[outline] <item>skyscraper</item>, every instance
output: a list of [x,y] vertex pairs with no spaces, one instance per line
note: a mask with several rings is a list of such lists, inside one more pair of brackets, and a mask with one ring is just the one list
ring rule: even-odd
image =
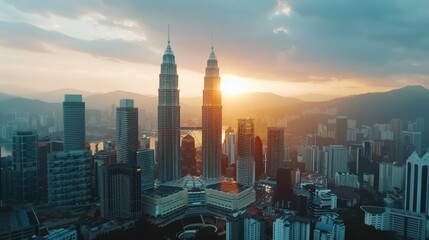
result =
[[158,105],[158,139],[157,158],[159,170],[159,177],[162,182],[175,180],[180,178],[180,113],[179,96],[178,83],[177,66],[175,63],[175,57],[170,45],[170,41],[168,38],[168,44],[163,57],[163,61],[161,65],[161,72],[159,76]]
[[285,157],[284,140],[284,128],[269,127],[267,133],[267,175],[272,176],[276,176],[277,172],[277,168],[281,167],[282,162],[283,162]]
[[99,184],[102,184],[99,188],[100,192],[101,214],[103,218],[111,219],[122,218],[126,219],[133,218],[137,218],[141,216],[141,168],[134,166],[130,166],[126,164],[117,164],[113,165],[104,165],[100,166],[100,179]]
[[263,145],[262,141],[258,135],[256,138],[255,136],[255,147],[254,151],[255,155],[255,177],[256,181],[258,181],[260,176],[264,173],[263,152]]
[[253,186],[255,179],[255,172],[254,149],[254,119],[247,118],[245,119],[238,119],[237,143],[238,147],[237,173],[237,182],[244,186]]
[[154,150],[152,149],[142,149],[137,152],[137,165],[141,168],[142,172],[141,177],[141,190],[143,191],[152,188],[154,188],[155,177],[154,158]]
[[38,159],[37,148],[38,136],[34,133],[30,131],[18,131],[13,137],[13,180],[14,199],[19,202],[32,202],[36,200],[38,195]]
[[229,164],[230,165],[235,163],[236,161],[237,150],[236,143],[236,135],[231,127],[230,127],[226,130],[225,131],[225,136],[223,153],[228,156]]
[[326,175],[329,183],[333,183],[334,181],[336,171],[337,172],[347,172],[348,170],[349,148],[341,145],[330,145],[322,148],[321,156],[321,160],[320,173]]
[[426,153],[421,159],[415,151],[406,161],[406,170],[405,197],[405,210],[413,212],[417,212],[424,213],[429,217],[429,178],[428,174],[429,162],[429,153]]
[[85,104],[82,100],[82,95],[65,94],[65,99],[63,103],[64,142],[64,151],[77,150],[81,150],[85,149]]
[[219,178],[221,175],[221,164],[222,142],[222,110],[221,99],[220,80],[218,62],[212,47],[212,49],[208,59],[204,80],[202,115],[202,148],[203,170],[203,176],[206,178]]
[[136,163],[136,152],[139,148],[138,135],[138,109],[134,107],[134,100],[130,99],[120,99],[120,106],[116,110],[116,124],[117,134],[116,138],[117,144],[117,163],[126,163],[131,162],[134,166]]

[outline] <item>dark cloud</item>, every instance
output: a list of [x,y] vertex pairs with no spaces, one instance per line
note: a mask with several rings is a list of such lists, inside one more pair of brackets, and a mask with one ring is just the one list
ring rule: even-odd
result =
[[[429,2],[416,0],[328,0],[324,1],[316,0],[261,1],[257,0],[220,0],[216,1],[200,0],[190,0],[172,1],[167,0],[147,1],[136,0],[72,1],[37,1],[11,0],[7,2],[22,11],[48,16],[55,15],[76,19],[86,14],[97,13],[104,15],[108,19],[99,19],[100,24],[128,28],[114,20],[130,19],[139,25],[133,30],[144,32],[149,39],[144,43],[135,42],[98,40],[90,41],[66,40],[51,33],[44,32],[44,41],[60,41],[59,45],[95,55],[135,61],[150,61],[153,65],[160,61],[160,56],[152,56],[149,46],[159,49],[164,49],[166,41],[166,25],[171,24],[172,44],[179,67],[187,68],[198,71],[203,69],[209,51],[211,32],[214,32],[214,41],[222,71],[239,74],[248,77],[270,79],[285,79],[291,81],[308,81],[307,75],[321,76],[320,79],[341,78],[361,78],[391,84],[392,79],[416,78],[423,83],[429,81],[429,33],[426,28],[429,24]],[[7,41],[9,34],[1,32],[2,43],[37,50],[44,50],[42,41],[29,42]],[[21,24],[14,34],[36,34],[26,29],[20,30]],[[290,6],[289,14],[279,11],[278,6]]]

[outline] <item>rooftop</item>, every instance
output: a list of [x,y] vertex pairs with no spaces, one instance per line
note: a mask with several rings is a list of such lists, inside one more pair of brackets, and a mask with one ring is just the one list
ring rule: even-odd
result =
[[213,184],[206,186],[207,189],[213,189],[219,191],[230,193],[239,193],[245,190],[246,188],[236,182],[235,182],[224,181],[219,183]]
[[161,198],[166,197],[173,194],[183,191],[183,188],[177,187],[160,185],[156,188],[154,188],[148,189],[142,192],[143,195],[150,195],[153,197],[157,198]]
[[365,213],[376,214],[381,214],[385,212],[385,208],[384,207],[372,206],[365,205],[360,207]]

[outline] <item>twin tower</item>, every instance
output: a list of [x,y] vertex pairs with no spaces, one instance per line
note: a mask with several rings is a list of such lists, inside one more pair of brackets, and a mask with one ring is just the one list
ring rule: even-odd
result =
[[[159,170],[159,178],[161,182],[172,181],[180,178],[180,111],[178,81],[177,68],[174,54],[170,45],[169,39],[163,58],[159,79],[158,102],[158,135],[157,158]],[[202,152],[203,168],[202,175],[206,178],[219,178],[221,175],[221,166],[222,116],[221,93],[218,63],[212,47],[208,60],[204,79],[204,83],[202,113]]]

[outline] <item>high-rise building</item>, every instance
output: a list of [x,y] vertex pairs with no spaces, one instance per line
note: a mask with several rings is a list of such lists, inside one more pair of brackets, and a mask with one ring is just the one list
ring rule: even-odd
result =
[[255,150],[254,148],[255,156],[255,178],[257,182],[261,176],[264,172],[264,161],[263,163],[264,158],[263,149],[263,145],[262,141],[258,135],[256,138],[255,136]]
[[286,240],[284,239],[291,240],[310,240],[310,227],[311,219],[306,218],[297,216],[292,212],[287,212],[277,217],[273,224],[273,240]]
[[221,164],[222,142],[222,106],[221,97],[220,80],[218,62],[212,47],[207,63],[204,80],[202,115],[202,158],[203,170],[202,175],[206,178],[219,178],[221,175]]
[[158,105],[158,133],[157,158],[160,181],[165,182],[175,180],[180,178],[180,114],[179,95],[178,82],[177,67],[174,54],[170,45],[170,41],[168,38],[168,44],[163,56],[163,61],[161,65],[161,72],[159,76]]
[[56,152],[48,154],[48,203],[60,205],[70,205],[84,203],[90,199],[91,195],[91,187],[90,164],[91,154],[89,150],[71,150],[73,151]]
[[154,187],[155,176],[154,159],[154,150],[152,149],[140,149],[137,153],[137,165],[141,168],[142,172],[141,177],[141,187],[142,191],[149,189]]
[[415,151],[419,154],[421,153],[422,147],[422,136],[421,132],[405,131],[403,131],[401,136],[402,144],[406,147],[410,145],[411,145],[414,147],[414,151]]
[[413,212],[417,212],[424,213],[429,216],[429,178],[428,174],[429,162],[429,153],[426,153],[421,159],[415,151],[407,160],[406,163],[405,202],[405,210]]
[[393,134],[393,140],[397,142],[400,142],[401,140],[401,136],[403,129],[403,124],[402,120],[398,119],[391,119],[391,127]]
[[303,159],[302,159],[305,164],[305,171],[310,172],[308,171],[315,172],[319,172],[320,156],[320,149],[318,146],[314,145],[310,146],[307,145],[303,146],[299,146],[298,151],[299,156],[302,156]]
[[338,214],[328,214],[320,217],[318,221],[315,226],[313,238],[315,240],[331,239],[334,240],[344,240],[345,238],[345,225],[343,221],[339,216]]
[[266,239],[265,228],[265,224],[264,217],[260,214],[247,214],[247,215],[244,219],[244,239],[249,240],[264,240]]
[[82,100],[82,95],[66,94],[65,99],[63,103],[63,112],[64,134],[64,151],[75,150],[81,150],[85,149],[85,104]]
[[393,188],[397,188],[401,190],[404,190],[405,182],[405,167],[404,163],[399,163],[393,162],[395,163],[385,162],[380,162],[379,165],[379,182],[378,191],[382,193],[393,190]]
[[347,172],[348,168],[349,148],[341,145],[331,145],[322,148],[321,163],[320,169],[322,174],[326,175],[329,182],[333,183],[334,181],[336,171],[337,172]]
[[267,157],[267,175],[272,176],[276,176],[277,172],[277,168],[281,167],[282,163],[283,162],[285,157],[284,140],[284,128],[269,127],[267,131],[267,153],[266,151]]
[[195,140],[191,135],[187,134],[182,140],[181,153],[181,177],[185,176],[189,174],[190,175],[195,176],[197,171],[196,166],[196,155]]
[[41,201],[46,202],[47,200],[47,189],[48,185],[47,184],[48,178],[47,180],[48,172],[47,162],[48,160],[48,154],[54,152],[63,151],[63,145],[64,145],[62,141],[51,141],[51,137],[46,137],[42,139],[39,139],[38,144],[38,170],[39,192],[39,196]]
[[254,149],[254,119],[247,118],[245,119],[238,119],[237,144],[238,153],[237,168],[237,182],[242,185],[247,187],[253,185],[255,180],[255,172]]
[[345,116],[337,116],[336,119],[335,130],[335,134],[336,144],[339,145],[346,145],[347,143],[347,136],[348,122],[348,118]]
[[38,136],[34,132],[30,131],[18,131],[13,137],[13,154],[12,152],[13,160],[13,180],[14,200],[20,202],[33,202],[37,200],[38,194],[38,159],[37,148]]
[[276,197],[276,201],[284,207],[287,207],[291,202],[294,198],[293,192],[294,184],[294,180],[295,173],[293,169],[289,168],[279,167],[281,168],[277,168],[277,172]]
[[139,148],[138,132],[138,109],[134,107],[134,100],[130,99],[121,99],[120,104],[118,108],[116,108],[116,125],[117,133],[116,137],[117,155],[117,163],[130,163],[134,165],[136,164],[136,152]]
[[102,179],[98,182],[101,184],[100,188],[101,215],[103,218],[112,219],[120,218],[127,219],[135,219],[140,217],[142,212],[141,207],[141,168],[125,164],[117,164],[113,165],[102,165],[99,177]]
[[225,137],[223,151],[224,149],[223,153],[228,156],[229,161],[229,165],[233,164],[236,162],[237,154],[236,135],[231,127],[230,127],[226,130],[225,131]]

